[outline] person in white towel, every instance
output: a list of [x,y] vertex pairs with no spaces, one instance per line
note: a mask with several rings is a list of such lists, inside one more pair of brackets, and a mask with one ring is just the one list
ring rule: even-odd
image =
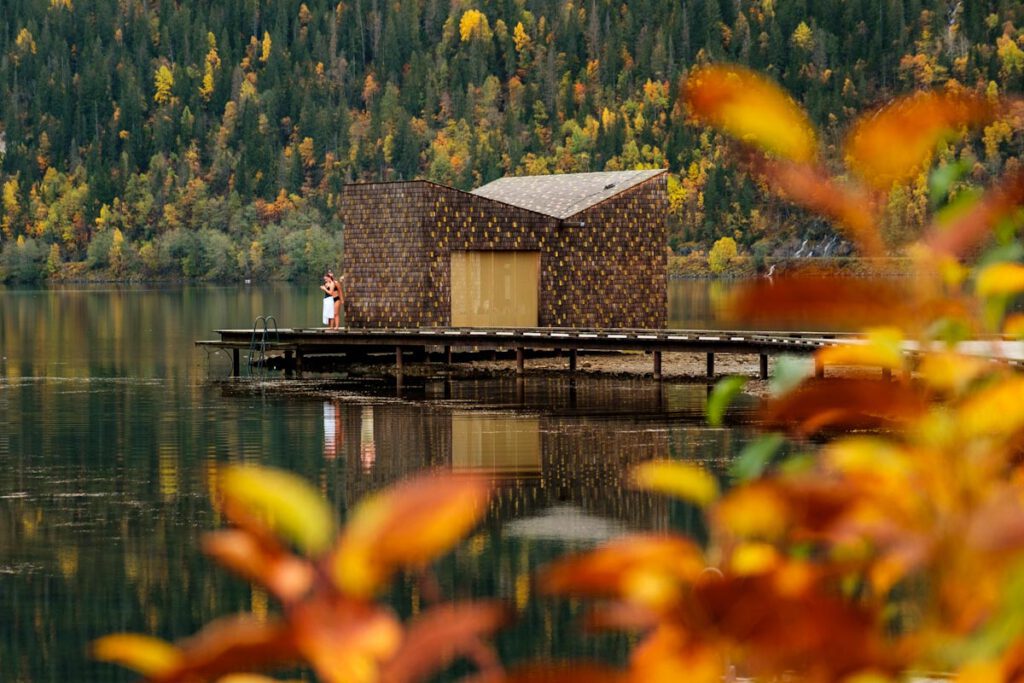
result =
[[329,273],[323,276],[323,282],[319,287],[325,294],[322,304],[322,317],[323,325],[333,329],[335,312],[334,300],[336,285]]

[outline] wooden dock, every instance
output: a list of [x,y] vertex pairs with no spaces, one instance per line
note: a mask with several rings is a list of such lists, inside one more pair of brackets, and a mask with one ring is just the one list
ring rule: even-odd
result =
[[312,355],[337,355],[393,354],[396,371],[401,373],[407,356],[442,353],[446,362],[452,363],[454,351],[515,352],[517,376],[525,373],[525,358],[528,351],[560,351],[568,354],[568,369],[575,372],[578,354],[587,352],[636,351],[651,353],[653,378],[662,379],[662,354],[668,352],[706,353],[706,375],[714,378],[715,355],[720,354],[759,355],[760,377],[768,378],[768,357],[781,354],[810,354],[822,347],[854,339],[855,335],[839,333],[661,329],[497,328],[374,328],[329,330],[324,328],[289,328],[279,330],[227,329],[215,330],[221,339],[196,341],[198,346],[225,350],[231,352],[233,375],[240,375],[241,353],[258,348],[265,358],[274,355],[283,356],[287,367],[301,373],[304,357]]

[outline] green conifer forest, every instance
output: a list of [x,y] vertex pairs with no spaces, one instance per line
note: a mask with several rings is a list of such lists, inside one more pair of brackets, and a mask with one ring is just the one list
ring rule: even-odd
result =
[[[765,194],[758,181],[727,163],[725,140],[689,124],[678,103],[679,83],[692,66],[717,61],[741,62],[777,80],[807,109],[821,132],[829,162],[842,167],[841,137],[855,116],[915,88],[954,87],[1001,95],[1020,93],[1024,78],[1024,5],[1015,0],[672,0],[305,0],[2,0],[0,40],[0,279],[76,277],[223,279],[305,277],[338,262],[343,236],[337,196],[344,182],[425,178],[466,189],[505,175],[654,167],[670,168],[670,248],[684,252],[728,236],[753,255],[788,249],[807,239],[825,244],[833,235],[828,225]],[[1021,130],[999,121],[969,140],[939,151],[939,162],[963,161],[976,183],[1020,163]],[[894,249],[918,233],[929,204],[925,174],[888,194],[889,242]]]

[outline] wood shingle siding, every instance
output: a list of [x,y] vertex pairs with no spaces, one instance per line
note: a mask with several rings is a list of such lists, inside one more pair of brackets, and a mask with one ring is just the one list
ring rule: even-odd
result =
[[447,326],[451,324],[451,254],[455,251],[539,251],[540,257],[539,325],[559,327],[664,327],[667,315],[665,214],[668,209],[664,173],[655,173],[608,197],[598,197],[569,220],[425,181],[347,185],[342,196],[345,227],[345,324],[358,327]]

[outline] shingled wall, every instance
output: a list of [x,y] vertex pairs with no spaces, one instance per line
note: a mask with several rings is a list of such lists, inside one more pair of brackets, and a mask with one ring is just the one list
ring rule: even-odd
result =
[[447,326],[451,322],[451,251],[456,250],[536,250],[541,252],[541,276],[538,309],[540,326],[591,327],[664,327],[667,314],[666,289],[665,176],[660,174],[565,221],[425,181],[347,185],[342,198],[345,227],[345,323],[353,327]]

